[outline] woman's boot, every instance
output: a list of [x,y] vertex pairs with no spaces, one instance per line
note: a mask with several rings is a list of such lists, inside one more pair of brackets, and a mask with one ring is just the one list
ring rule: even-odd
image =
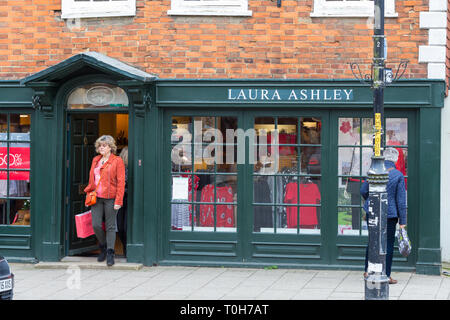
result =
[[100,252],[97,259],[98,262],[102,262],[105,261],[106,257],[106,244],[99,246]]
[[112,249],[107,249],[107,254],[106,258],[107,262],[107,266],[111,266],[114,265],[115,261],[114,263],[114,250]]

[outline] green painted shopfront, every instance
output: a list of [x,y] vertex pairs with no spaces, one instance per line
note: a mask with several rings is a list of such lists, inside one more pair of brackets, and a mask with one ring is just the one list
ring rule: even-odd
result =
[[[268,79],[246,80],[181,80],[161,79],[94,51],[77,55],[19,81],[0,81],[0,254],[15,262],[59,261],[68,256],[94,256],[98,247],[95,237],[77,238],[74,215],[85,212],[83,187],[88,183],[88,172],[95,153],[94,142],[100,135],[109,134],[115,138],[119,151],[128,146],[127,230],[125,240],[116,239],[116,254],[130,262],[138,262],[147,265],[198,265],[207,266],[317,268],[362,270],[368,235],[362,199],[359,190],[370,164],[372,152],[372,92],[370,87],[353,80],[280,80]],[[383,144],[397,148],[400,155],[396,167],[405,174],[408,199],[408,230],[413,246],[412,254],[405,259],[395,250],[393,270],[439,275],[441,267],[440,231],[440,127],[445,85],[443,81],[409,79],[400,81],[385,88],[385,116]]]

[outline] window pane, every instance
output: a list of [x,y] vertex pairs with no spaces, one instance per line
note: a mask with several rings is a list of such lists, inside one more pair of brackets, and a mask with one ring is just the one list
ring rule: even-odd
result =
[[386,145],[389,146],[399,145],[406,146],[408,145],[408,141],[407,130],[408,126],[407,122],[407,118],[386,118]]
[[279,118],[277,127],[278,131],[278,140],[280,145],[278,148],[278,153],[280,157],[287,158],[291,158],[295,157],[296,153],[296,146],[282,146],[287,144],[288,145],[297,144],[297,138],[298,122],[297,118]]
[[338,141],[339,145],[360,145],[360,118],[339,118],[339,126]]
[[320,144],[321,142],[321,122],[320,118],[301,118],[301,143],[304,144]]
[[307,204],[314,205],[318,205],[321,203],[320,182],[320,178],[316,178],[312,179],[308,177],[304,178],[300,178],[300,203],[304,205]]
[[171,152],[172,172],[181,172],[192,171],[192,123],[190,117],[172,117]]
[[[30,178],[29,171],[21,172],[16,172],[12,171],[8,173],[7,171],[0,171],[0,198],[15,197],[30,197]],[[8,176],[9,178],[9,196],[8,193]],[[23,179],[24,176],[28,179]],[[17,176],[21,174],[23,176]]]
[[371,118],[363,118],[362,121],[362,144],[365,145],[373,145],[373,132],[374,134],[373,125],[373,119]]
[[254,232],[274,233],[274,227],[273,216],[275,211],[275,207],[269,205],[265,206],[261,206],[255,205],[254,208]]
[[67,104],[69,109],[77,109],[100,108],[124,108],[128,107],[128,96],[122,88],[106,83],[98,83],[96,84],[88,84],[75,89],[69,96]]
[[343,147],[338,149],[338,175],[351,175],[356,176],[360,175],[360,148],[345,148]]
[[[7,133],[8,131],[8,125],[7,118],[7,114],[0,114],[0,133]],[[7,136],[5,135],[0,135],[0,140],[6,140],[7,138]]]
[[10,140],[25,141],[30,141],[30,132],[31,120],[31,116],[26,114],[10,114]]
[[[172,203],[171,208],[171,222],[172,230],[179,230],[190,231],[191,229],[191,208],[192,208],[191,204],[183,203]],[[183,202],[180,199],[179,202]],[[179,200],[175,200],[173,201],[177,201]]]
[[361,230],[367,230],[367,226],[366,222],[362,219],[363,215],[361,213],[362,209],[358,208],[344,207],[338,207],[338,235],[355,235],[359,237]]
[[360,194],[360,188],[361,184],[360,179],[341,177],[343,178],[339,178],[338,195],[338,205],[362,205],[362,198]]
[[11,220],[11,225],[30,225],[30,200],[15,200],[11,199],[10,202],[10,217],[14,217],[12,221]]
[[304,147],[300,147],[301,151],[301,169],[302,173],[313,174],[320,174],[321,172],[321,147],[310,147],[302,146]]
[[373,152],[373,148],[362,148],[362,173],[361,171],[362,176],[367,176],[367,172],[369,169],[371,165]]

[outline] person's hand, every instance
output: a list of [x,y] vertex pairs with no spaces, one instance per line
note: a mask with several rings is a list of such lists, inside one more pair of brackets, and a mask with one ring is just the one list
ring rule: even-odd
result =
[[120,205],[114,205],[114,210],[118,210],[122,207]]
[[400,228],[405,228],[407,226],[405,225],[399,225]]

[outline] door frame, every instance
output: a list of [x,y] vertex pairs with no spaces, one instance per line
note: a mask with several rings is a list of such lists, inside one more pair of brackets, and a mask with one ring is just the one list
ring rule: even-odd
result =
[[[70,192],[71,194],[70,187],[72,177],[70,171],[70,163],[72,148],[72,143],[70,140],[70,127],[72,115],[87,114],[98,114],[102,113],[123,114],[129,114],[128,124],[130,128],[130,115],[129,110],[105,109],[101,109],[97,110],[93,109],[75,110],[66,110],[65,115],[65,125],[64,142],[65,140],[64,153],[65,157],[64,161],[65,165],[63,166],[64,170],[64,216],[63,221],[64,248],[63,252],[64,256],[76,255],[83,252],[93,250],[97,248],[97,246],[91,246],[87,248],[70,249],[70,238],[69,234],[70,230],[70,207],[71,203]],[[127,218],[129,220],[130,215],[128,213]],[[130,225],[128,220],[126,226]]]

